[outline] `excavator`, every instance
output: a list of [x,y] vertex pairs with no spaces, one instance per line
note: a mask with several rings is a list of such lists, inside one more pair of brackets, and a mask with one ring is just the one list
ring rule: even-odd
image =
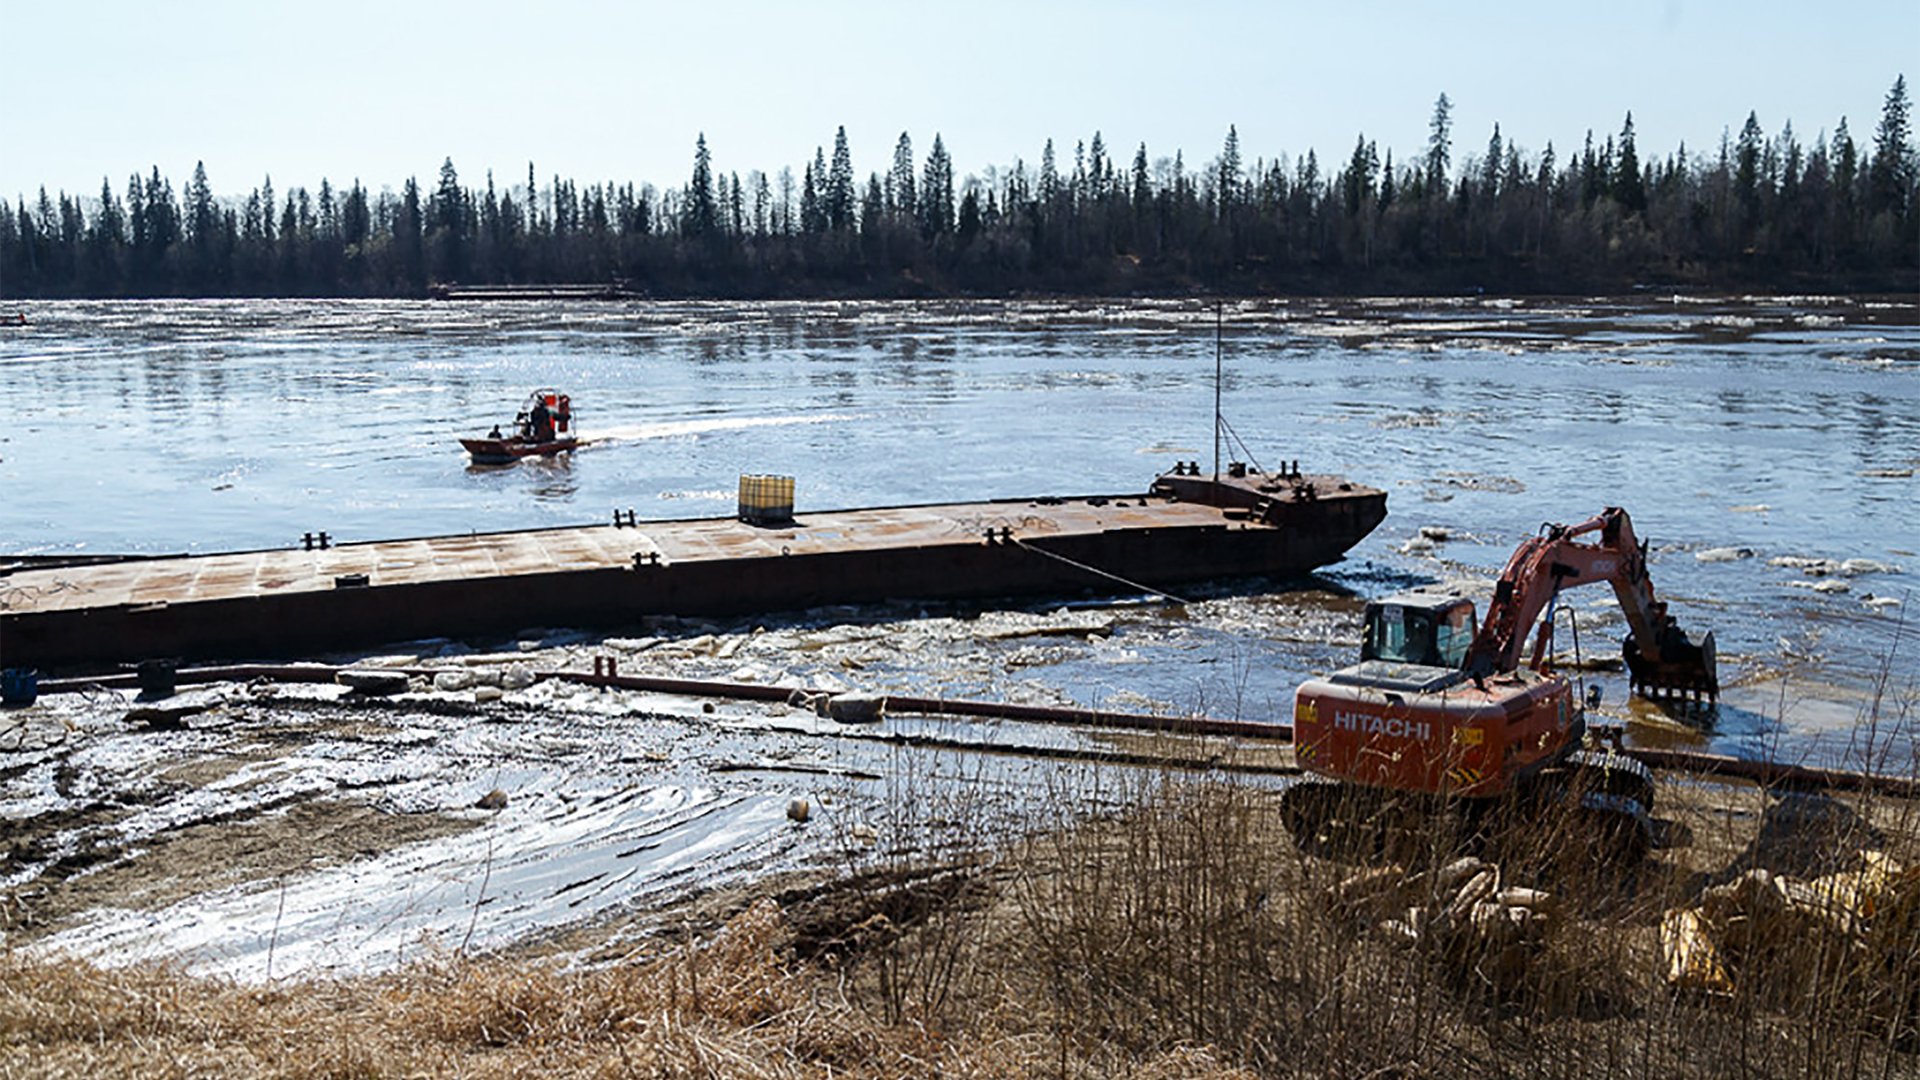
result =
[[[1567,801],[1637,858],[1651,842],[1654,784],[1644,765],[1615,752],[1587,749],[1584,710],[1569,679],[1552,668],[1555,615],[1562,592],[1572,587],[1611,583],[1631,631],[1623,647],[1631,687],[1635,693],[1701,702],[1716,701],[1719,691],[1714,635],[1687,636],[1655,595],[1647,570],[1645,544],[1637,540],[1626,511],[1607,507],[1597,516],[1574,526],[1547,524],[1514,551],[1497,581],[1484,621],[1476,626],[1474,603],[1456,591],[1415,590],[1368,603],[1359,663],[1302,684],[1294,696],[1295,757],[1308,775],[1283,793],[1282,811],[1297,840],[1325,838],[1327,829],[1364,819],[1376,824],[1405,810],[1427,813],[1436,801],[1475,812],[1506,800],[1542,797]],[[1537,622],[1531,653],[1521,661]]]

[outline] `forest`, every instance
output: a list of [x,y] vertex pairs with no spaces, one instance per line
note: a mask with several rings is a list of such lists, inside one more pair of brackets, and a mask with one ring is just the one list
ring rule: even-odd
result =
[[647,297],[915,297],[1050,294],[1372,294],[1618,292],[1647,288],[1912,292],[1920,278],[1920,213],[1905,75],[1893,82],[1870,142],[1857,143],[1845,119],[1807,144],[1787,124],[1769,134],[1752,112],[1712,148],[1642,156],[1629,112],[1618,130],[1569,149],[1524,150],[1495,125],[1483,149],[1457,152],[1448,97],[1435,101],[1423,155],[1398,163],[1362,134],[1344,157],[1247,158],[1231,126],[1217,155],[1203,163],[1110,148],[1098,131],[1066,150],[1047,141],[1036,166],[1020,159],[956,180],[949,151],[937,133],[923,155],[902,132],[884,170],[858,177],[843,127],[799,171],[718,173],[702,134],[686,181],[676,186],[544,179],[530,163],[524,181],[467,183],[448,159],[429,188],[408,177],[398,192],[352,183],[276,191],[269,177],[242,197],[217,196],[202,165],[179,192],[156,166],[89,196],[46,192],[0,207],[0,296],[12,298],[223,297],[423,297],[446,285],[581,284]]

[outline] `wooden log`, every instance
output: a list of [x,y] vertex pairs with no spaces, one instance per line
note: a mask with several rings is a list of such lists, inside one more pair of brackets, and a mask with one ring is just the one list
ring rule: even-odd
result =
[[1660,938],[1668,985],[1676,989],[1720,995],[1730,995],[1735,989],[1719,950],[1708,931],[1708,925],[1699,909],[1673,909],[1664,913],[1660,927]]

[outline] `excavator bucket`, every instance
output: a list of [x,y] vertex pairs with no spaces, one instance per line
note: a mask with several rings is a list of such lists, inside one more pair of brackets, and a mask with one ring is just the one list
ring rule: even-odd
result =
[[1654,650],[1643,650],[1633,636],[1628,636],[1624,646],[1624,656],[1629,675],[1632,692],[1653,699],[1716,701],[1719,689],[1715,640],[1711,630],[1696,639],[1669,624]]

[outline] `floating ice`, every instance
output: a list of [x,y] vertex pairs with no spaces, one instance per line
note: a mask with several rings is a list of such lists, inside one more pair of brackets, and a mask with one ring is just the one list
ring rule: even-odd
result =
[[1698,551],[1695,556],[1698,561],[1705,562],[1727,562],[1736,561],[1753,557],[1756,553],[1753,549],[1744,547],[1720,547]]

